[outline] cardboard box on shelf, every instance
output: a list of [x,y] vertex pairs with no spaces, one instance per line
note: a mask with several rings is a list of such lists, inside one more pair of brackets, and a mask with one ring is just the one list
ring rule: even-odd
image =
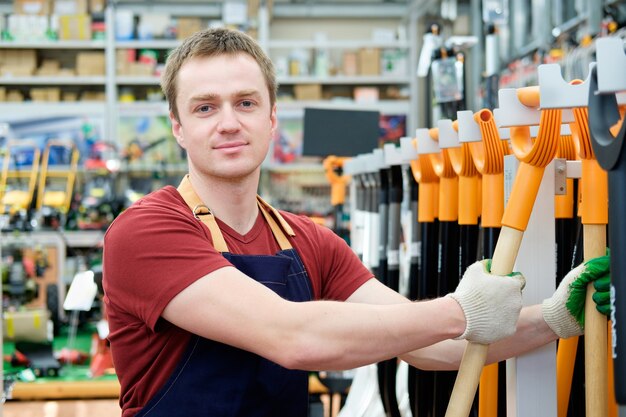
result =
[[188,37],[194,33],[203,29],[202,19],[195,17],[179,17],[177,20],[177,39],[181,40]]
[[380,50],[377,48],[361,48],[358,53],[359,61],[359,75],[380,75]]
[[116,71],[117,75],[130,75],[130,65],[135,62],[137,57],[136,53],[136,49],[118,49],[116,52]]
[[82,101],[105,101],[106,97],[105,93],[100,91],[83,91],[80,97],[81,102]]
[[22,66],[16,65],[2,65],[0,68],[0,72],[2,76],[17,77],[24,77],[33,76],[35,69],[31,67]]
[[6,101],[9,102],[23,102],[24,100],[24,96],[22,92],[18,90],[12,89],[13,90],[8,90],[6,96]]
[[357,52],[347,51],[343,53],[342,62],[342,74],[346,76],[356,76],[358,73],[358,67]]
[[91,16],[86,14],[80,15],[63,15],[59,16],[59,25],[58,36],[60,40],[91,40],[92,36],[91,29]]
[[26,73],[26,75],[32,75],[37,67],[37,58],[36,51],[32,49],[27,49],[23,50],[0,50],[0,67],[20,68],[24,69],[17,72],[21,73]]
[[131,62],[128,67],[128,75],[133,76],[150,76],[154,75],[155,65],[138,62]]
[[74,69],[66,68],[61,68],[57,74],[57,76],[62,77],[71,77],[76,76],[76,72]]
[[62,91],[62,101],[67,102],[74,102],[78,100],[78,94],[75,92]]
[[49,0],[14,0],[13,5],[13,10],[15,14],[27,14],[46,15],[50,14],[50,5]]
[[106,4],[106,0],[89,0],[88,4],[90,13],[103,13],[105,10]]
[[6,101],[6,88],[4,87],[0,87],[0,101]]
[[378,102],[379,98],[379,89],[376,87],[354,87],[354,98],[355,102],[360,103],[374,103]]
[[35,73],[38,76],[55,76],[59,74],[60,68],[60,61],[53,59],[44,59],[41,64],[37,69]]
[[45,102],[59,102],[61,98],[61,92],[60,88],[56,87],[51,87],[47,88],[30,88],[30,96],[32,101]]
[[90,76],[105,75],[105,56],[103,52],[78,52],[76,58],[76,71],[79,76]]
[[321,84],[299,84],[294,86],[294,95],[296,100],[322,100],[322,88]]
[[89,12],[87,4],[87,0],[54,0],[53,13],[59,15],[81,15],[88,14]]

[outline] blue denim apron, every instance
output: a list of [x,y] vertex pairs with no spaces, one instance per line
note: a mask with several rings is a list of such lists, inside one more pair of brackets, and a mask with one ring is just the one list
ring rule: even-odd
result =
[[[160,391],[144,407],[136,416],[190,417],[201,416],[214,417],[229,416],[262,417],[299,417],[308,415],[308,372],[286,369],[253,353],[194,335],[178,366]],[[259,198],[258,203],[261,210],[281,248],[276,255],[239,255],[229,253],[222,235],[211,211],[199,200],[186,175],[178,190],[194,213],[195,217],[206,225],[211,232],[215,248],[240,271],[271,289],[284,298],[291,301],[308,301],[312,299],[311,285],[301,260],[284,233],[294,235],[293,231],[276,210]]]

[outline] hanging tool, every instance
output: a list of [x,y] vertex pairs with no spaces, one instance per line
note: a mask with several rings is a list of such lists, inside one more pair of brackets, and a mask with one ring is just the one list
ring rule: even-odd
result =
[[331,185],[331,205],[333,206],[334,228],[335,233],[345,240],[348,238],[348,230],[344,223],[344,212],[343,212],[346,194],[346,187],[350,177],[343,175],[343,168],[344,164],[348,158],[335,156],[329,156],[324,159],[323,164],[325,170],[325,174],[327,179]]
[[[561,122],[561,110],[541,110],[538,137],[532,142],[529,126],[521,124],[512,124],[511,137],[515,154],[521,162],[511,194],[503,215],[501,232],[493,256],[491,272],[498,275],[505,275],[512,272],[519,249],[545,169],[556,153]],[[466,417],[469,413],[480,377],[481,370],[485,363],[488,346],[475,343],[468,343],[462,361],[446,415],[448,417]],[[519,89],[500,89],[499,103],[514,103],[516,110],[507,109],[506,114],[510,122],[522,121],[528,113],[533,113],[530,108],[537,108],[539,104],[539,92],[537,88],[531,87]]]
[[[483,238],[483,258],[492,259],[501,226],[501,221],[504,210],[504,156],[510,154],[508,144],[504,138],[508,136],[508,131],[499,131],[491,110],[483,109],[475,113],[468,111],[457,112],[458,120],[459,141],[463,142],[469,148],[472,159],[477,170],[482,176],[482,199],[481,222]],[[478,416],[483,417],[493,417],[506,414],[505,394],[506,392],[505,375],[506,370],[505,361],[484,366],[480,379],[479,387]]]
[[[365,227],[361,234],[361,241],[365,235],[368,240],[375,239],[375,243],[361,242],[363,264],[371,270],[378,267],[378,232],[377,234],[378,224],[373,222],[374,207],[378,208],[376,182],[367,180],[375,172],[378,176],[378,169],[373,167],[373,153],[359,155],[346,161],[344,165],[344,174],[351,176],[350,187],[351,226],[351,233],[354,228],[354,214],[356,210],[356,199],[365,199],[365,206],[368,211]],[[377,380],[377,364],[371,364],[357,369],[348,395],[340,414],[359,417],[384,414],[384,411]],[[360,183],[360,189],[357,188],[356,180]],[[356,242],[351,238],[353,247]],[[374,199],[370,198],[373,194]]]
[[626,328],[626,259],[622,255],[626,246],[626,219],[624,215],[626,208],[626,152],[623,145],[626,134],[626,124],[622,122],[618,132],[615,125],[620,119],[617,98],[615,92],[626,90],[626,80],[624,76],[626,65],[622,39],[603,38],[596,40],[597,66],[591,69],[590,77],[588,106],[591,143],[599,164],[608,174],[608,191],[610,200],[609,211],[609,241],[611,250],[615,256],[611,256],[611,294],[612,350],[611,354],[614,361],[614,373],[615,395],[618,404],[626,406],[626,344],[625,340]]
[[[570,124],[572,133],[577,139],[582,168],[581,185],[582,202],[581,217],[583,227],[584,261],[606,254],[606,226],[608,222],[608,190],[607,175],[598,164],[591,146],[588,124],[588,95],[589,84],[576,79],[569,84],[562,79],[559,65],[540,65],[538,69],[541,92],[541,107],[557,109],[564,108],[573,108],[574,122]],[[594,291],[590,284],[585,307],[585,400],[587,416],[608,416],[607,335],[606,318],[596,310],[595,305],[591,297]],[[560,345],[559,349],[573,349],[573,342]],[[561,398],[561,403],[566,406],[565,399]]]
[[[576,248],[579,217],[574,215],[574,197],[577,189],[573,178],[566,178],[566,194],[555,195],[555,216],[557,251],[557,263],[556,286],[568,272],[578,264],[572,266],[572,259]],[[566,339],[560,339],[558,343],[557,356],[557,412],[559,417],[566,417],[568,413],[568,408],[571,397],[571,391],[574,381],[574,370],[577,365],[577,353],[578,337],[573,337]],[[577,153],[576,147],[571,134],[561,136],[557,155],[563,165],[568,160],[575,160]],[[578,412],[583,415],[584,405],[583,401]],[[577,380],[580,386],[584,388],[584,381]],[[584,360],[581,356],[580,366],[584,366]],[[584,400],[584,390],[580,394]]]
[[[435,146],[440,152],[429,154],[435,174],[439,177],[439,210],[438,214],[439,222],[439,268],[438,275],[437,296],[442,296],[455,290],[460,278],[459,261],[459,246],[458,204],[458,177],[451,164],[448,149],[441,147],[438,128],[431,128],[429,132],[430,139],[435,142]],[[436,371],[435,376],[435,403],[434,416],[444,415],[446,404],[453,387],[456,371]]]
[[[413,174],[410,164],[407,169],[407,175],[409,186],[409,204],[408,208],[410,221],[409,262],[409,268],[408,279],[409,285],[408,296],[410,300],[418,300],[418,285],[420,265],[420,244],[421,238],[419,224],[417,223],[418,213],[418,202],[419,184]],[[409,403],[412,416],[418,416],[416,406],[417,402],[416,393],[416,369],[410,366],[408,374],[408,383]],[[400,139],[400,144],[402,152],[405,157],[410,163],[418,158],[417,151],[413,144],[413,138],[409,137],[404,137]]]
[[[404,193],[403,165],[409,163],[411,159],[402,152],[401,148],[392,143],[386,143],[384,147],[385,164],[389,166],[389,175],[388,179],[390,184],[389,201],[389,221],[387,254],[388,264],[388,287],[399,293],[405,293],[401,290],[400,259],[403,230],[401,209]],[[393,383],[389,387],[390,394],[396,397],[399,411],[400,405],[406,398],[407,393],[405,384],[408,377],[407,372],[407,364],[396,360],[396,367],[388,367],[388,383],[393,378]],[[397,384],[399,379],[401,383]]]
[[[463,272],[473,263],[478,260],[478,224],[479,214],[481,210],[480,203],[482,199],[480,195],[480,178],[472,157],[469,143],[459,143],[459,122],[447,119],[438,121],[440,147],[446,150],[451,166],[458,178],[458,222],[460,247],[458,275],[456,283]],[[478,412],[475,406],[473,414]]]
[[[402,183],[400,171],[400,191],[398,195],[398,184],[397,173],[402,169],[398,166],[394,167],[387,165],[385,158],[385,152],[381,149],[375,149],[374,154],[378,160],[380,180],[379,199],[378,198],[380,232],[379,239],[379,264],[377,276],[384,285],[397,290],[399,277],[399,262],[396,244],[396,238],[399,246],[399,210],[402,193]],[[393,358],[378,363],[378,379],[386,415],[390,417],[400,417],[396,393],[396,381],[397,359]],[[399,195],[400,201],[396,201]]]
[[[417,289],[417,300],[430,299],[436,296],[437,288],[438,248],[435,243],[439,240],[438,208],[439,202],[439,178],[434,171],[429,153],[437,152],[438,148],[430,138],[428,129],[421,128],[416,130],[416,139],[413,144],[417,149],[418,157],[410,162],[411,169],[415,180],[419,183],[418,196],[418,215],[417,220],[419,225],[421,238],[420,249],[420,265]],[[417,411],[417,416],[427,416],[434,411],[434,372],[415,369],[415,395],[416,403],[414,407]]]

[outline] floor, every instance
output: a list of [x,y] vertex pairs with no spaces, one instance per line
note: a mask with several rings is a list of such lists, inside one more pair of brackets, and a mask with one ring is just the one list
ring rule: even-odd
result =
[[121,412],[117,399],[98,399],[96,400],[68,400],[46,401],[19,401],[11,400],[2,405],[1,412],[2,417],[119,417]]

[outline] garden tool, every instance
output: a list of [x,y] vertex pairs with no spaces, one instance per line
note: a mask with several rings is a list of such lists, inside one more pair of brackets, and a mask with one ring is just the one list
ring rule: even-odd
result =
[[[538,69],[541,92],[541,107],[555,109],[572,108],[575,120],[570,125],[573,136],[577,139],[582,169],[580,184],[582,197],[581,216],[583,227],[583,255],[585,261],[606,254],[606,226],[608,222],[608,202],[607,175],[598,164],[593,151],[589,134],[587,107],[589,83],[584,83],[579,80],[575,80],[568,84],[562,79],[559,65],[540,65]],[[596,310],[595,303],[592,298],[594,286],[590,285],[585,306],[585,400],[586,416],[609,416],[608,408],[607,327],[606,318]],[[568,386],[571,386],[571,380],[560,383],[559,387],[563,390],[560,394],[560,416],[565,416],[567,412]],[[573,362],[566,363],[559,361],[561,366],[557,368],[557,374],[567,378],[572,372],[566,371],[559,372],[563,366],[573,366]],[[575,348],[573,341],[559,344],[559,351]],[[573,355],[562,353],[569,357]]]
[[[526,229],[545,169],[556,153],[561,123],[561,110],[541,110],[538,137],[532,142],[529,127],[525,125],[511,126],[511,138],[516,155],[521,162],[511,194],[503,215],[501,232],[493,255],[491,273],[505,275],[512,272],[525,228]],[[488,346],[475,343],[468,343],[459,371],[447,412],[445,417],[466,417],[469,413],[480,377],[481,370],[485,363]],[[537,88],[531,87],[517,90],[511,89],[500,90],[500,104],[504,103],[503,94],[508,96],[510,102],[512,97],[519,105],[519,109],[513,113],[508,111],[509,121],[514,121],[515,117],[520,117],[527,124],[529,119],[522,117],[533,111],[524,112],[524,108],[539,107],[539,93]]]
[[618,38],[604,38],[596,40],[597,66],[591,69],[590,77],[588,109],[592,148],[601,167],[608,172],[609,218],[609,240],[611,251],[617,256],[611,256],[611,310],[612,334],[611,355],[614,361],[614,375],[615,395],[618,405],[626,405],[626,261],[623,255],[626,244],[626,219],[624,215],[626,204],[626,152],[623,146],[626,133],[626,124],[622,122],[619,131],[616,125],[620,118],[618,107],[618,96],[613,93],[626,90],[626,79],[624,75],[626,67],[626,59],[622,40]]

